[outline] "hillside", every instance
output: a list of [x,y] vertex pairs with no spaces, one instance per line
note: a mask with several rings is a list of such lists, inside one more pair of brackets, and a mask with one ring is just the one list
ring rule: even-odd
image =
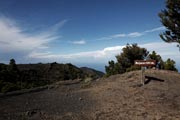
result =
[[51,63],[47,64],[23,64],[17,65],[24,78],[22,79],[34,80],[43,81],[41,80],[53,82],[63,80],[71,80],[79,78],[81,78],[85,77],[85,75],[82,70],[75,66],[69,63],[70,64],[62,64],[54,63]]
[[100,71],[98,71],[94,69],[86,67],[81,67],[80,69],[90,76],[92,76],[96,78],[99,78],[104,76],[104,73]]
[[65,64],[60,64],[55,62],[53,63],[41,64],[43,63],[33,64],[20,64],[16,65],[15,62],[14,63],[9,65],[1,64],[0,65],[0,92],[6,92],[13,91],[21,89],[24,89],[33,88],[50,84],[54,83],[58,81],[75,80],[80,79],[78,80],[82,80],[82,81],[87,78],[96,79],[101,77],[105,74],[103,72],[97,71],[93,69],[89,68],[82,69],[77,67],[76,66],[69,63]]
[[47,64],[21,64],[17,65],[18,67],[18,68],[22,74],[23,75],[27,78],[24,79],[37,80],[43,80],[52,82],[66,80],[82,79],[86,77],[90,77],[99,78],[103,76],[105,74],[101,72],[93,69],[92,68],[82,67],[84,68],[79,68],[74,65],[73,65],[70,63],[65,64],[53,63],[49,63]]
[[141,71],[135,71],[119,75],[115,75],[108,78],[104,78],[98,79],[85,87],[81,87],[86,83],[80,82],[82,83],[67,85],[57,84],[53,87],[43,90],[43,91],[27,93],[16,96],[9,96],[0,98],[0,120],[8,119],[19,120],[19,119],[38,120],[102,120],[144,120],[180,120],[180,74],[176,72],[156,70],[147,70],[145,74],[146,74],[146,84],[143,86],[140,85]]

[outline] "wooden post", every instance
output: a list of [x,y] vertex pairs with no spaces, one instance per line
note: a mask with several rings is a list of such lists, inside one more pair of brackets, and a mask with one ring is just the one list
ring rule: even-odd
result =
[[150,66],[155,66],[156,65],[156,61],[154,60],[135,60],[134,63],[135,65],[140,66],[141,66],[141,84],[144,85],[145,83],[145,78],[144,74],[145,70],[145,67]]
[[145,83],[144,75],[145,69],[145,67],[141,67],[142,74],[141,75],[141,84],[144,85]]

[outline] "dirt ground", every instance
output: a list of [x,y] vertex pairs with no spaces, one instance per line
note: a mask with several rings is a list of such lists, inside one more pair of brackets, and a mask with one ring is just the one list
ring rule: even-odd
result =
[[83,83],[63,85],[57,85],[54,87],[37,92],[32,92],[14,96],[2,97],[0,99],[0,120],[180,120],[180,74],[175,72],[155,70],[147,70],[145,74],[146,76],[146,81],[144,86],[141,85],[141,71],[136,71],[127,73],[120,75],[115,75],[108,78],[104,78],[98,79],[90,83]]

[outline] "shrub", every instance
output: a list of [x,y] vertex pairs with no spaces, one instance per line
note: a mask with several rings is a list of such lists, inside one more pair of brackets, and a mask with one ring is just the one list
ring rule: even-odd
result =
[[8,92],[18,90],[21,88],[17,85],[12,83],[7,82],[5,83],[4,84],[4,85],[1,90],[1,92],[5,93]]

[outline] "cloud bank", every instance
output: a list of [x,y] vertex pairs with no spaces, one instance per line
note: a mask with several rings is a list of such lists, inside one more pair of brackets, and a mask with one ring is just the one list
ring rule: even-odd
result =
[[77,61],[81,62],[94,63],[98,62],[103,63],[108,61],[108,59],[110,59],[116,56],[113,56],[119,54],[124,46],[114,46],[112,47],[107,47],[101,50],[99,50],[83,52],[68,54],[54,54],[50,52],[47,52],[43,53],[45,52],[38,53],[40,52],[35,52],[31,53],[28,57],[30,58],[37,59],[42,59],[55,60],[59,60],[63,62],[79,62]]
[[[122,52],[122,48],[126,46],[113,46],[111,47],[107,47],[101,50],[99,50],[83,52],[68,54],[54,54],[49,52],[43,53],[37,53],[35,52],[29,55],[28,57],[35,59],[42,59],[55,60],[59,60],[62,62],[78,62],[95,63],[102,63],[106,64],[109,60],[115,60],[115,56],[121,53]],[[138,46],[145,48],[150,52],[155,51],[162,56],[163,59],[166,60],[168,58],[174,59],[176,61],[180,61],[179,51],[178,50],[176,46],[176,44],[171,44],[163,42],[154,42],[152,43],[141,44]],[[177,64],[179,64],[178,62]]]

